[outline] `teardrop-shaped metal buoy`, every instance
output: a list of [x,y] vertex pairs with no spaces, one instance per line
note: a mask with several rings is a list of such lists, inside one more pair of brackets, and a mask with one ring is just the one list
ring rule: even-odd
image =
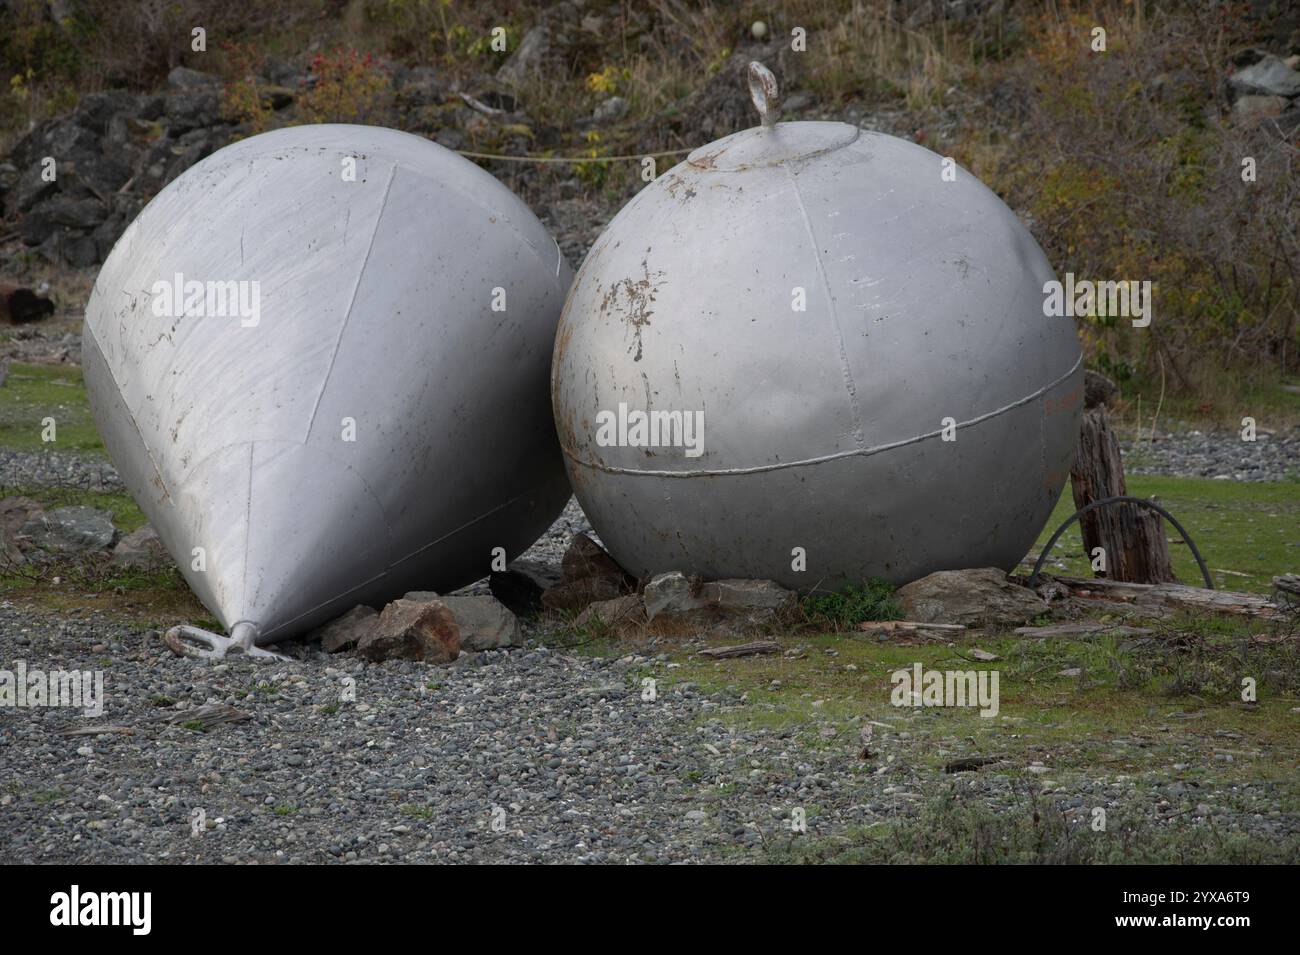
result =
[[554,434],[547,387],[555,326],[572,275],[556,244],[524,204],[489,174],[450,151],[416,136],[374,127],[319,125],[280,130],[235,143],[196,165],[162,191],[126,230],[101,271],[86,311],[83,369],[96,422],[122,478],[196,593],[232,637],[180,632],[221,654],[225,638],[244,649],[298,634],[361,603],[380,604],[413,589],[448,591],[487,575],[496,547],[510,558],[535,542],[570,496]]

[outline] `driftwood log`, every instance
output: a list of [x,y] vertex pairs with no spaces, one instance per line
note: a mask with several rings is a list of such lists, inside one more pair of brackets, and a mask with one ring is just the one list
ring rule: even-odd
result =
[[1140,608],[1177,610],[1251,617],[1266,620],[1284,619],[1286,615],[1282,608],[1262,595],[1201,588],[1174,583],[1163,583],[1151,585],[1100,579],[1056,577],[1052,581],[1066,588],[1071,597],[1129,604]]
[[775,653],[780,651],[781,645],[774,641],[758,641],[745,644],[706,649],[699,651],[698,655],[719,659],[754,655]]
[[[1120,502],[1095,509],[1079,519],[1086,557],[1091,559],[1095,547],[1104,548],[1106,570],[1098,572],[1098,576],[1117,581],[1150,584],[1175,582],[1162,518],[1157,513],[1134,504]],[[1071,470],[1072,495],[1077,510],[1101,499],[1128,494],[1118,440],[1110,427],[1104,408],[1084,412],[1075,460]]]

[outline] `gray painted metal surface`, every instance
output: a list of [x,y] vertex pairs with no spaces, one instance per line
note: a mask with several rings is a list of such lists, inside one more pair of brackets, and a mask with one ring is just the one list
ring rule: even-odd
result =
[[[680,570],[710,578],[770,578],[790,587],[836,587],[876,575],[900,583],[940,569],[980,566],[1012,567],[1025,555],[1059,498],[1076,444],[1082,395],[1081,352],[1072,319],[1045,317],[1043,285],[1056,277],[1039,247],[1009,209],[965,169],[943,182],[941,157],[912,143],[836,122],[799,122],[758,126],[702,147],[642,190],[601,235],[577,276],[560,322],[553,361],[552,396],[560,440],[577,497],[611,554],[636,575]],[[660,436],[660,446],[637,445],[630,425],[635,411],[703,414],[703,442],[698,457]],[[629,439],[620,446],[600,430],[626,407]],[[774,113],[775,84],[759,83],[760,110]],[[948,418],[956,424],[955,441],[942,440]],[[806,552],[806,570],[799,571],[797,547]]]
[[[298,634],[360,603],[379,603],[413,589],[449,590],[486,575],[495,546],[513,556],[534,542],[559,513],[569,494],[547,400],[548,355],[571,272],[553,239],[521,201],[482,169],[425,139],[377,127],[322,125],[279,130],[234,144],[197,165],[163,190],[125,232],[100,272],[85,317],[84,372],[97,425],[125,483],[205,604],[245,649]],[[204,287],[202,305],[185,301],[192,281]]]

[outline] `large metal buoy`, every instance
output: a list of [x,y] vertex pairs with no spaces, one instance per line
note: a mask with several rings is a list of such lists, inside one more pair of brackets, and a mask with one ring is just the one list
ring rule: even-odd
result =
[[98,276],[86,313],[83,364],[95,420],[122,478],[199,597],[232,636],[198,635],[217,655],[232,647],[249,650],[302,632],[360,603],[381,603],[412,589],[449,590],[487,575],[493,557],[512,556],[532,544],[557,516],[569,494],[547,399],[548,358],[571,272],[555,242],[519,198],[474,164],[423,138],[381,128],[319,124],[266,133],[227,147],[192,168],[161,192],[123,234]]
[[1064,485],[1077,437],[1082,391],[1081,349],[1071,319],[1044,316],[1044,284],[1055,276],[1040,248],[1010,210],[971,174],[918,145],[837,122],[776,123],[776,84],[765,67],[751,64],[751,91],[764,123],[700,148],[640,192],[600,236],[579,273],[560,322],[553,362],[552,396],[560,440],[577,497],[612,556],[637,575],[679,570],[709,578],[771,578],[793,588],[836,587],[876,576],[900,583],[943,568],[1016,565],[1044,526]]

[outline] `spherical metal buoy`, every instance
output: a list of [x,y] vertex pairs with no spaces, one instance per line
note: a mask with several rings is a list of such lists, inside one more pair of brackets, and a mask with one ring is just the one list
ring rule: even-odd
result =
[[166,187],[125,231],[98,276],[85,316],[85,377],[97,425],[122,478],[201,600],[246,649],[298,634],[360,603],[379,604],[412,589],[451,590],[488,574],[495,547],[510,557],[532,544],[560,512],[569,494],[547,400],[548,357],[571,272],[555,242],[521,201],[486,172],[447,149],[413,135],[370,126],[320,125],[284,129],[237,142],[207,158]]
[[776,83],[765,67],[751,64],[751,89],[764,124],[702,147],[642,190],[610,223],[581,267],[561,318],[553,363],[552,396],[560,440],[578,500],[613,556],[636,575],[678,570],[708,578],[770,578],[792,588],[837,587],[875,576],[902,583],[936,570],[982,566],[1012,567],[1025,555],[1058,500],[1076,446],[1082,394],[1081,350],[1071,319],[1044,316],[1044,284],[1055,276],[1040,248],[1008,208],[972,175],[916,144],[835,122],[776,123]]

